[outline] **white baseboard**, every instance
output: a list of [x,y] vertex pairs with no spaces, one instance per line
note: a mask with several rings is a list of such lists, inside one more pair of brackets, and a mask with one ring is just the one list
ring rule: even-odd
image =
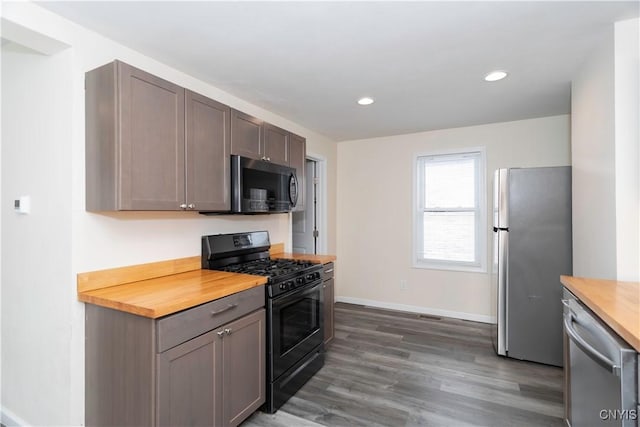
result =
[[428,307],[417,306],[384,302],[373,300],[337,296],[335,301],[341,302],[394,310],[445,317],[474,321],[484,323],[495,324],[497,319],[493,316],[481,315],[477,314],[453,311],[437,309]]
[[15,427],[28,426],[27,422],[21,419],[16,415],[2,406],[0,414],[0,421],[4,426],[9,427]]

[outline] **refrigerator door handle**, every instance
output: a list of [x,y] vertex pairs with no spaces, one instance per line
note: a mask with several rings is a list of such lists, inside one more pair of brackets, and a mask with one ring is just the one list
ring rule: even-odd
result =
[[498,230],[498,246],[499,250],[498,257],[498,311],[498,354],[505,355],[508,350],[508,341],[507,343],[508,331],[507,317],[508,311],[508,298],[507,279],[508,269],[507,265],[508,249],[508,232],[503,230]]
[[509,191],[509,169],[498,169],[496,173],[497,184],[495,189],[496,205],[493,209],[497,209],[497,222],[498,228],[503,229],[507,228],[509,225],[508,217]]

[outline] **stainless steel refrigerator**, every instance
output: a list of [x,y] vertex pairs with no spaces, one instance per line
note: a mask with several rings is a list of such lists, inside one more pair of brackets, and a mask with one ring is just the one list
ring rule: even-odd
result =
[[571,168],[567,167],[517,168],[495,170],[494,178],[493,266],[492,275],[496,291],[497,321],[493,336],[494,347],[499,355],[557,366],[563,365],[562,288],[559,278],[561,274],[572,275]]

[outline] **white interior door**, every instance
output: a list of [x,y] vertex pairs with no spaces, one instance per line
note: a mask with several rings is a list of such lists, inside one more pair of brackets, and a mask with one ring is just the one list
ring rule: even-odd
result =
[[305,189],[306,193],[305,202],[305,210],[293,212],[292,225],[292,238],[293,252],[298,253],[314,254],[317,253],[317,204],[318,200],[317,193],[317,162],[307,159],[305,166]]

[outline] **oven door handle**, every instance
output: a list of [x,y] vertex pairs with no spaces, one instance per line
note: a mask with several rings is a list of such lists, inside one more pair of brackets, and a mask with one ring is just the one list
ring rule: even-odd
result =
[[316,290],[322,283],[320,280],[316,283],[311,285],[306,285],[305,287],[297,289],[295,291],[273,298],[274,302],[280,303],[285,300],[290,299],[298,298],[305,295],[315,292]]
[[612,360],[600,352],[596,349],[580,336],[573,326],[573,322],[578,323],[578,320],[570,310],[565,316],[564,323],[565,329],[571,340],[586,354],[593,360],[601,366],[606,369],[614,375],[620,378],[621,371],[621,367]]

